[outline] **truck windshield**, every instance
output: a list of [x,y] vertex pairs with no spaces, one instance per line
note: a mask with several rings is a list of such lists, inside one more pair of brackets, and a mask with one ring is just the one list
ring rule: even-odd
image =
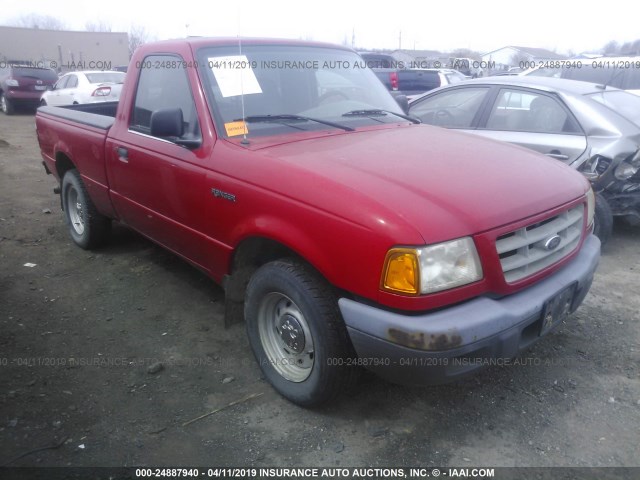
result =
[[402,114],[402,110],[379,80],[358,55],[351,51],[313,46],[269,45],[243,44],[240,50],[239,45],[203,48],[197,54],[207,94],[210,99],[213,117],[223,133],[230,137],[246,134],[250,136],[261,136],[302,131],[337,129],[349,130],[366,125],[408,121],[395,115],[343,115],[355,111],[385,111]]

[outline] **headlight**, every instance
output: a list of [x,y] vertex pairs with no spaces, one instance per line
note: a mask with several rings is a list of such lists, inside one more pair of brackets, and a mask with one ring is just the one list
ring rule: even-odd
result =
[[469,236],[464,238],[419,248],[393,248],[387,253],[381,281],[381,288],[385,290],[406,295],[428,294],[468,284],[482,279],[483,274],[481,265],[474,242]]
[[17,87],[19,86],[19,82],[17,80],[10,78],[11,79],[7,79],[6,82],[7,86]]
[[640,149],[636,153],[630,156],[624,161],[619,164],[614,173],[615,177],[619,180],[626,180],[630,178],[636,174],[640,168]]
[[595,213],[595,195],[592,188],[589,188],[586,194],[587,198],[587,227],[590,228],[593,224],[594,217]]

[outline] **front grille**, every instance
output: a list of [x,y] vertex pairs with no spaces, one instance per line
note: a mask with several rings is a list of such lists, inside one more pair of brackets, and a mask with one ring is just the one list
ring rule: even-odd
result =
[[[496,249],[499,256],[505,279],[509,284],[534,274],[559,261],[568,255],[577,247],[582,233],[584,205],[581,204],[557,215],[500,236],[496,240]],[[560,237],[560,243],[553,249],[546,248],[545,244],[556,235]]]

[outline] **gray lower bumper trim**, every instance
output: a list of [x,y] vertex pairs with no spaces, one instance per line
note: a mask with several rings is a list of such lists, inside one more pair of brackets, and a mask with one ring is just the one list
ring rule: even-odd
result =
[[414,349],[428,351],[442,351],[468,345],[496,335],[540,314],[545,303],[556,294],[574,283],[578,284],[576,291],[582,293],[575,299],[572,309],[576,309],[586,294],[600,257],[600,242],[595,236],[589,235],[576,258],[553,275],[522,291],[499,299],[493,299],[482,297],[437,312],[414,316],[404,315],[387,311],[344,298],[339,300],[339,306],[345,322],[350,332],[355,331],[394,344],[409,346]]

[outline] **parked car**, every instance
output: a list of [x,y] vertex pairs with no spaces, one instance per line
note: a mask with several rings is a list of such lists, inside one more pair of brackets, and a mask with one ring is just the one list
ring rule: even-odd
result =
[[115,71],[78,71],[65,74],[56,82],[52,89],[47,91],[42,94],[40,104],[55,106],[104,102],[118,101],[126,73]]
[[448,65],[449,66],[458,71],[466,77],[471,78],[476,78],[484,76],[484,69],[480,66],[482,62],[469,58],[450,58]]
[[520,73],[524,76],[537,76],[559,78],[582,81],[619,88],[640,96],[640,56],[612,57],[605,56],[591,59],[578,59],[569,61],[571,66],[543,67],[533,68]]
[[[393,381],[419,386],[456,380],[489,365],[488,359],[512,358],[566,320],[586,296],[600,257],[600,241],[591,233],[595,198],[587,180],[570,168],[529,150],[424,125],[405,115],[370,69],[322,67],[359,61],[356,52],[340,46],[288,40],[245,39],[240,48],[236,39],[189,38],[142,45],[134,52],[120,102],[37,109],[36,131],[46,171],[55,176],[70,236],[80,248],[95,248],[107,239],[112,220],[122,222],[184,258],[222,284],[226,298],[225,322],[245,321],[249,344],[267,381],[286,398],[305,407],[328,401],[352,384],[356,367],[366,367]],[[290,68],[317,62],[320,68]]]
[[581,172],[590,180],[597,195],[596,224],[595,231],[604,244],[612,232],[613,215],[622,217],[635,226],[640,223],[640,98],[618,89],[577,81],[539,77],[516,76],[512,77],[493,77],[475,80],[430,92],[411,103],[410,113],[425,123],[461,130],[478,135],[521,145],[562,161]]
[[374,53],[363,53],[359,53],[368,67],[372,69],[388,90],[405,95],[410,98],[414,97],[436,88],[465,80],[469,78],[457,70],[445,68],[417,69],[406,68],[405,64],[396,60],[390,55]]
[[13,114],[15,108],[20,106],[31,107],[36,107],[39,103],[42,92],[53,86],[59,78],[54,70],[46,68],[38,68],[29,66],[0,63],[0,108],[4,114],[9,115]]
[[491,77],[500,76],[516,76],[520,74],[518,72],[500,71],[496,71],[491,73],[487,76],[493,76]]

